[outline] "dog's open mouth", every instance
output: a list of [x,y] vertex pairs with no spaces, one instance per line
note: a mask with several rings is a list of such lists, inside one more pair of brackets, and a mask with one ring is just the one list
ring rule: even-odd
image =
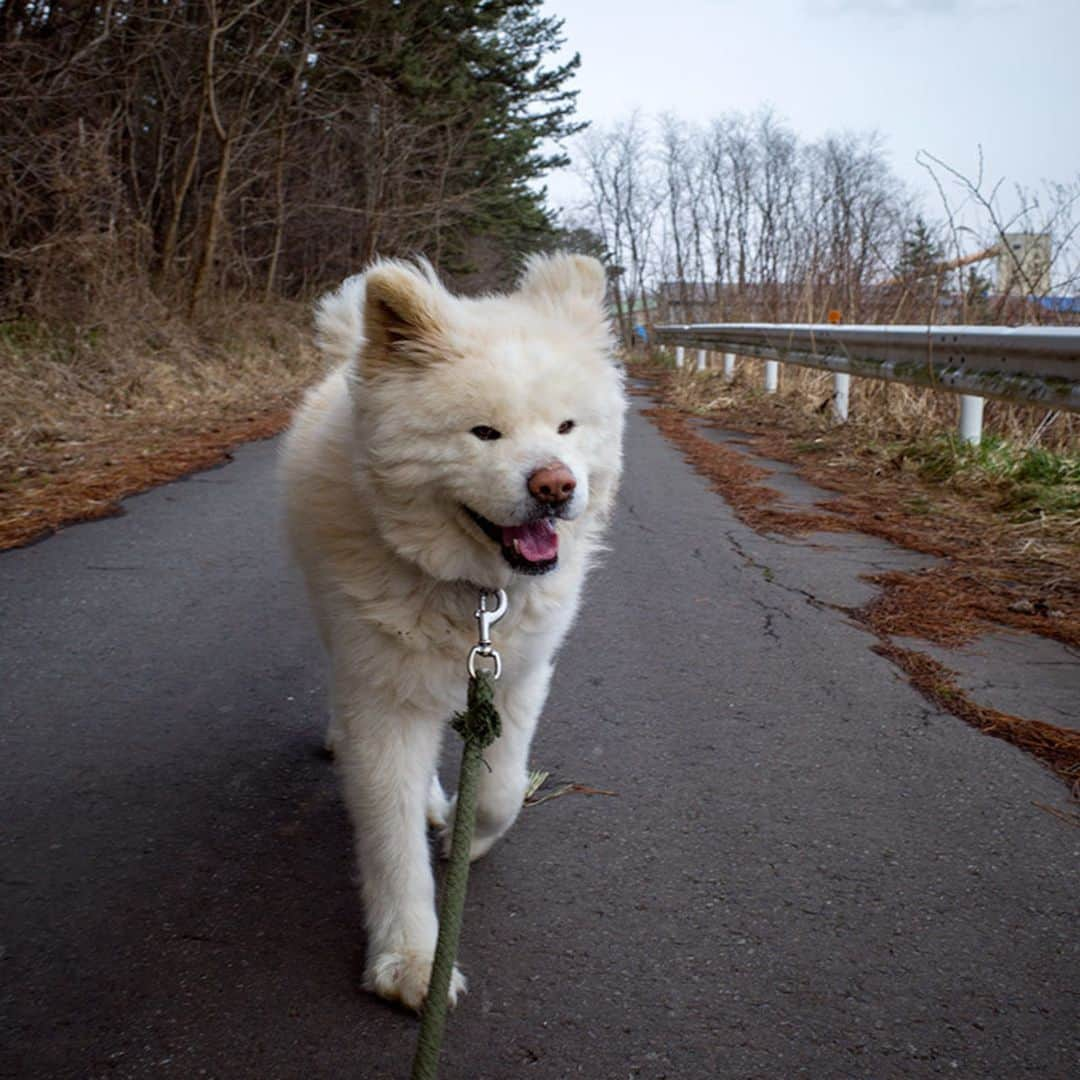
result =
[[558,561],[558,536],[551,518],[540,518],[522,525],[506,526],[497,525],[466,506],[466,512],[485,534],[500,545],[502,555],[512,568],[522,573],[538,575],[546,573],[555,568]]

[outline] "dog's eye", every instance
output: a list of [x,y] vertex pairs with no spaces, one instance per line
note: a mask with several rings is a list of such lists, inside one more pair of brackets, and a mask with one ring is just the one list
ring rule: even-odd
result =
[[567,419],[560,424],[558,428],[558,434],[567,434],[576,426],[575,421],[571,419]]
[[474,436],[483,441],[491,441],[496,440],[502,437],[502,433],[496,429],[489,426],[479,425],[472,428],[471,432]]

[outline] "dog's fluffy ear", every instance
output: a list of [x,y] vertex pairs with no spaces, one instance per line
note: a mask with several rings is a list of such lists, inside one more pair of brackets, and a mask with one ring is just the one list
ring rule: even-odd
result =
[[606,275],[603,265],[596,259],[585,255],[561,253],[553,255],[533,255],[527,259],[519,287],[521,292],[528,297],[555,305],[581,301],[598,306],[602,305],[606,288]]
[[364,276],[365,291],[363,317],[364,345],[360,360],[364,373],[374,373],[402,363],[427,364],[438,358],[440,337],[445,330],[449,297],[427,263],[416,265],[398,261],[382,261],[373,266]]

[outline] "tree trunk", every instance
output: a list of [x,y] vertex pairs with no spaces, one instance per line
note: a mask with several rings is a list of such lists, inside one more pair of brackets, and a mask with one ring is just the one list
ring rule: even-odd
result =
[[188,311],[189,315],[194,315],[202,296],[212,271],[223,212],[229,176],[233,140],[231,134],[222,145],[221,159],[215,183],[201,254],[192,287]]
[[183,207],[195,173],[205,124],[205,109],[200,109],[199,115],[190,155],[179,187],[175,190],[173,209],[163,244],[160,263],[157,276],[158,288],[171,277],[183,211]]

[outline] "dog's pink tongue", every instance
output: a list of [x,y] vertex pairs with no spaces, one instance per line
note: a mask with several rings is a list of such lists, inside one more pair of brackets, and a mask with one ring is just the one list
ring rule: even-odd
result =
[[544,519],[520,526],[503,526],[502,531],[502,543],[507,547],[514,547],[523,558],[531,562],[541,562],[551,560],[558,555],[558,536],[551,521]]

